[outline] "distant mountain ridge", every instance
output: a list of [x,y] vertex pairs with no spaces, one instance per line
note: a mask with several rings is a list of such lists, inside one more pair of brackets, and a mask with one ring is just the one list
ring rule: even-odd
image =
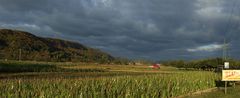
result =
[[7,29],[0,29],[0,59],[8,59],[19,60],[17,59],[26,60],[47,61],[66,61],[87,62],[94,62],[105,63],[110,62],[114,60],[114,59],[115,58],[108,54],[97,49],[90,48],[83,45],[79,43],[59,39],[39,37],[24,31],[13,30]]

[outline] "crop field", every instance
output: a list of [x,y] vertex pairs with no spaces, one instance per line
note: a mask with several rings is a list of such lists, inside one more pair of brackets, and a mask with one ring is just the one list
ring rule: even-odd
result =
[[[177,97],[186,94],[214,87],[216,85],[215,81],[220,79],[220,75],[212,72],[204,71],[189,71],[179,70],[173,67],[168,67],[162,66],[161,69],[152,69],[145,65],[107,65],[71,63],[66,64],[48,63],[44,62],[40,63],[38,62],[17,62],[13,61],[7,62],[1,61],[0,66],[1,73],[0,74],[0,98],[30,98],[34,97],[47,98],[51,98],[55,97],[60,98],[164,98]],[[3,71],[7,69],[12,71]]]
[[206,94],[202,94],[193,96],[186,96],[186,98],[239,98],[240,94],[240,92],[239,94],[240,90],[239,81],[237,86],[236,84],[236,87],[228,87],[227,90],[227,94],[224,93],[224,88],[218,89],[214,91],[205,93]]

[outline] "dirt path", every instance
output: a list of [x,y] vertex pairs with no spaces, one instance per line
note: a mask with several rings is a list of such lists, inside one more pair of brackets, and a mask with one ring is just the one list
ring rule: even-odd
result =
[[234,88],[235,87],[228,87],[228,90],[226,95],[224,92],[224,88],[219,88],[216,90],[211,92],[203,93],[198,95],[188,96],[184,98],[240,98],[240,85],[238,85]]

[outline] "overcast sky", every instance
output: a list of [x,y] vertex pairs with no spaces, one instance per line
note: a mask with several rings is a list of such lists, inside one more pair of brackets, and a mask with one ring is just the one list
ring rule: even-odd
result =
[[0,0],[0,28],[9,28],[27,31],[39,36],[48,37],[62,38],[67,40],[76,41],[91,47],[100,49],[111,54],[111,55],[119,57],[125,57],[133,59],[138,58],[143,58],[157,60],[190,59],[194,59],[216,57],[221,57],[222,53],[223,40],[225,36],[229,43],[229,55],[234,58],[240,59],[240,38],[240,0]]

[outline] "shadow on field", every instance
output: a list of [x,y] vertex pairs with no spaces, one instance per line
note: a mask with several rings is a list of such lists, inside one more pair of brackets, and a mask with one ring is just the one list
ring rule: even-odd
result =
[[[225,81],[217,80],[215,80],[216,87],[220,88],[225,87]],[[227,87],[232,87],[236,85],[240,85],[239,82],[232,81],[228,81],[227,83]]]
[[13,62],[15,63],[7,62],[0,62],[0,73],[14,73],[31,72],[103,72],[106,70],[98,69],[76,69],[62,68],[58,66],[54,65],[46,64],[33,64],[25,63],[21,63]]
[[225,87],[225,82],[220,80],[215,80],[216,87]]

